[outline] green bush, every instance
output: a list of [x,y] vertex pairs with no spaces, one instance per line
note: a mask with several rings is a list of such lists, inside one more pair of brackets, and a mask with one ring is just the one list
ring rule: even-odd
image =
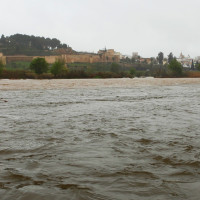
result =
[[180,63],[175,59],[173,59],[168,66],[168,68],[172,74],[172,75],[177,76],[181,76],[183,72],[183,68],[181,64],[182,63]]
[[44,58],[35,58],[35,60],[34,58],[30,64],[30,69],[32,70],[37,74],[42,74],[47,72],[48,70],[48,64]]
[[62,72],[63,74],[65,70],[66,71],[65,63],[64,60],[60,60],[62,59],[58,60],[52,65],[52,66],[50,70],[52,74],[56,77],[60,75],[62,75]]
[[136,74],[136,69],[132,67],[130,69],[130,73],[132,76],[133,78]]

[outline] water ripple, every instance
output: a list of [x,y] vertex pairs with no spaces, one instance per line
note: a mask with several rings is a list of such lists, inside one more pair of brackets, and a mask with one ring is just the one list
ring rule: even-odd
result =
[[155,86],[128,88],[85,88],[69,89],[1,91],[2,99],[7,100],[0,102],[0,154],[1,158],[0,165],[0,195],[2,200],[18,199],[19,200],[32,199],[43,200],[41,199],[56,200],[70,199],[79,200],[87,199],[96,200],[130,200],[135,199],[140,200],[159,199],[172,200],[199,200],[200,161],[199,144],[199,124],[200,108],[199,99],[200,89],[199,85]]

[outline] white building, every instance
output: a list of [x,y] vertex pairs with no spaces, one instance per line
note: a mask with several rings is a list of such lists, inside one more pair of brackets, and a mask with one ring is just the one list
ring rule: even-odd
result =
[[177,59],[177,61],[181,63],[183,67],[185,67],[190,68],[192,63],[192,59],[193,60],[188,54],[188,56],[184,56],[182,53],[182,51],[180,55]]

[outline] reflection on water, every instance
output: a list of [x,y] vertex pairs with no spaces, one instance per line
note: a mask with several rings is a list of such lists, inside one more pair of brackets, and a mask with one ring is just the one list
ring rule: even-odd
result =
[[200,112],[200,84],[194,85],[133,87],[129,88],[86,88],[39,90],[20,90],[0,91],[0,111],[0,195],[2,200],[19,199],[17,200],[34,199],[40,200],[44,199],[53,200],[73,199],[114,200],[139,200],[152,199],[156,200],[187,199],[196,200],[200,198],[199,190],[200,186],[200,157],[199,146],[200,140],[199,136]]

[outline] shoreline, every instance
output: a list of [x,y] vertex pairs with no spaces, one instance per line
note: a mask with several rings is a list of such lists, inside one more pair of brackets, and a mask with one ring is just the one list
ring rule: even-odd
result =
[[23,90],[46,89],[63,89],[84,88],[94,88],[115,87],[115,88],[120,87],[129,88],[142,86],[171,86],[175,85],[196,84],[200,84],[200,78],[158,78],[149,77],[145,78],[123,78],[101,79],[40,79],[42,80],[34,79],[0,79],[0,90]]

